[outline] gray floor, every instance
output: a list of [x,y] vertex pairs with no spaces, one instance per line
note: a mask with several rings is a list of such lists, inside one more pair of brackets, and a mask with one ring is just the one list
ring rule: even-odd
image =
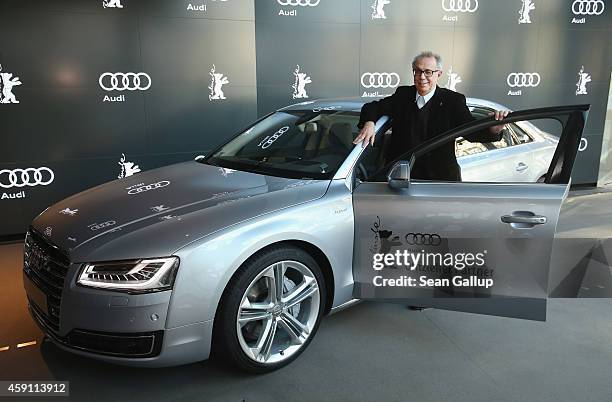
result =
[[[398,400],[431,401],[612,401],[612,299],[549,299],[547,322],[536,322],[437,310],[413,311],[400,304],[363,303],[323,320],[319,332],[310,346],[298,360],[282,370],[262,376],[247,375],[235,372],[218,362],[211,361],[167,369],[135,369],[101,363],[69,354],[42,340],[42,335],[27,314],[21,279],[22,248],[20,244],[0,245],[0,347],[9,346],[8,350],[0,351],[0,380],[53,379],[70,381],[71,399],[79,401],[289,401],[333,400],[368,401]],[[612,191],[585,191],[568,201],[565,214],[582,220],[581,228],[568,219],[565,224],[567,232],[580,231],[580,236],[610,234],[612,220],[608,213]],[[36,345],[17,349],[16,344],[36,340]],[[45,400],[31,397],[15,400]]]

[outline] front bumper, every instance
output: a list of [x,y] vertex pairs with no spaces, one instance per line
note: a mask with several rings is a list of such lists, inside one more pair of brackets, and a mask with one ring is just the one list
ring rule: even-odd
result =
[[164,331],[159,331],[143,333],[113,333],[92,331],[76,329],[71,330],[64,338],[52,330],[45,314],[37,304],[29,300],[28,306],[31,316],[47,336],[55,342],[67,347],[76,349],[91,353],[117,357],[138,358],[154,357],[159,355],[161,350]]
[[[204,360],[209,357],[212,338],[213,320],[205,321],[173,328],[164,328],[162,319],[157,328],[147,331],[133,331],[139,327],[133,326],[124,327],[117,331],[118,324],[106,326],[110,319],[119,323],[124,321],[121,317],[127,317],[128,322],[138,314],[138,307],[134,310],[127,309],[118,311],[110,306],[94,308],[82,305],[76,308],[62,298],[62,311],[60,317],[60,331],[55,331],[50,324],[48,318],[31,296],[36,290],[31,280],[24,273],[24,284],[28,298],[28,308],[33,319],[49,339],[61,349],[84,356],[107,362],[131,366],[150,367],[161,367],[179,365]],[[138,306],[145,311],[152,308],[159,313],[160,305],[151,306]],[[79,321],[83,311],[87,311],[88,319]],[[98,299],[95,295],[85,299]],[[67,291],[64,296],[70,298]],[[136,324],[138,320],[134,319],[132,323]]]
[[172,291],[138,294],[130,294],[80,286],[74,281],[82,264],[71,264],[67,257],[47,243],[38,235],[34,234],[26,239],[26,249],[23,281],[28,300],[30,314],[49,339],[64,349],[101,360],[122,364],[144,366],[164,366],[188,363],[208,358],[212,334],[212,320],[171,328],[166,327]]

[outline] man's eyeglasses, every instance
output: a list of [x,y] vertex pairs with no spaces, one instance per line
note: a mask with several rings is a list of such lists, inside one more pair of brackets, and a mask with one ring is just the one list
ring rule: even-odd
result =
[[440,70],[431,70],[427,69],[425,70],[421,70],[417,68],[413,69],[413,75],[418,77],[422,74],[424,73],[426,77],[431,77],[435,72],[442,71]]

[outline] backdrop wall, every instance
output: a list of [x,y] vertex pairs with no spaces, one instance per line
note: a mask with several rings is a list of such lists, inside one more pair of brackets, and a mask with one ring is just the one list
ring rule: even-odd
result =
[[24,232],[32,218],[53,202],[94,185],[206,153],[259,116],[291,103],[323,97],[390,95],[398,85],[411,84],[410,63],[414,55],[424,49],[434,50],[444,57],[442,84],[470,96],[496,101],[514,110],[551,105],[589,103],[592,107],[573,177],[574,183],[596,183],[612,61],[610,12],[604,0],[463,0],[97,0],[4,0],[0,19],[0,236]]

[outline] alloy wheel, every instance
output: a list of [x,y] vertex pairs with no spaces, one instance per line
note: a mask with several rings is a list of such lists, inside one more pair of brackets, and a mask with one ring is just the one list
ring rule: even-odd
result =
[[321,299],[318,283],[312,271],[305,264],[291,260],[284,260],[268,266],[255,277],[243,294],[236,318],[236,328],[240,346],[245,354],[254,361],[261,364],[269,364],[282,362],[300,350],[313,331],[317,321]]

